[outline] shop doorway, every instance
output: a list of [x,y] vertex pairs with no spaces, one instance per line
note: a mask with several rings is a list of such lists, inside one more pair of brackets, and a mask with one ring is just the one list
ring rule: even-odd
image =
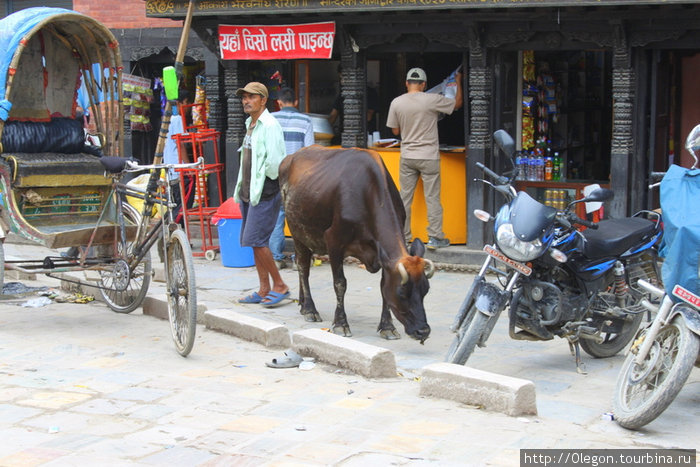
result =
[[612,89],[611,52],[602,50],[577,50],[573,51],[520,51],[520,93],[520,132],[517,141],[519,149],[529,155],[553,155],[557,152],[561,160],[561,180],[574,181],[600,181],[605,182],[609,181],[612,128]]
[[[162,78],[164,66],[172,66],[175,60],[175,54],[166,47],[160,53],[151,55],[132,63],[131,74],[150,80],[153,91],[153,98],[150,104],[149,112],[150,126],[144,131],[131,130],[131,141],[132,155],[142,163],[149,164],[153,161],[162,119],[163,97],[159,88],[153,88],[155,78]],[[182,88],[187,89],[192,100],[195,98],[196,78],[204,69],[204,62],[186,57],[184,63]]]

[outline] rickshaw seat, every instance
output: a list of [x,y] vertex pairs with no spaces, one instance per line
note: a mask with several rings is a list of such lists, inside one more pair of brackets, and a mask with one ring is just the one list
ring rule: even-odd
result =
[[104,175],[104,168],[97,157],[92,155],[83,153],[69,154],[47,153],[5,153],[0,156],[5,163],[9,166],[11,183],[13,187],[49,187],[92,186],[105,186],[111,184],[111,180]]

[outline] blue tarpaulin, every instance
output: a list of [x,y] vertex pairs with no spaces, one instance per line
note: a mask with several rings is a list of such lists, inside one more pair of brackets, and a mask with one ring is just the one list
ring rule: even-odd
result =
[[665,260],[662,269],[662,277],[666,291],[671,296],[671,292],[677,283],[695,294],[700,294],[700,280],[699,276],[700,254],[700,169],[687,169],[673,164],[667,172],[662,181],[660,190],[662,214],[664,225],[664,235],[661,247],[660,254]]

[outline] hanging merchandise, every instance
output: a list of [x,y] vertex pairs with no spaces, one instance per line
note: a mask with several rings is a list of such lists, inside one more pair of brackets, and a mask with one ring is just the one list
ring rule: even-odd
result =
[[[441,83],[430,89],[426,91],[428,93],[439,94],[452,99],[456,98],[457,89],[457,85],[456,78],[458,72],[460,72],[462,66],[460,64],[455,70],[450,73]],[[445,114],[441,113],[438,116],[438,121],[445,117]]]
[[535,56],[533,50],[524,50],[522,54],[523,58],[523,81],[526,82],[534,83],[535,79]]
[[123,99],[125,114],[125,118],[130,122],[132,131],[143,131],[147,132],[152,130],[150,118],[150,104],[153,100],[153,92],[151,88],[151,80],[149,79],[125,73],[122,77]]
[[209,101],[206,97],[206,88],[205,90],[206,81],[205,77],[199,74],[196,78],[196,86],[194,102],[195,106],[192,106],[192,120],[194,126],[208,127],[209,111]]

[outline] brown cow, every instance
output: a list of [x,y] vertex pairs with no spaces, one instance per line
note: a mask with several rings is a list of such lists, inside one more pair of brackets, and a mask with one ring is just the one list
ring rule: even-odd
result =
[[344,295],[346,291],[346,279],[343,272],[343,261],[346,256],[353,256],[363,263],[368,271],[372,273],[382,270],[381,287],[383,302],[378,332],[386,339],[400,338],[390,316],[389,309],[403,325],[407,334],[423,343],[431,333],[426,318],[423,299],[429,289],[429,280],[434,270],[432,261],[422,258],[426,249],[419,239],[413,240],[410,255],[406,248],[402,231],[405,213],[397,188],[377,152],[363,149],[330,149],[312,145],[284,158],[281,165],[279,178],[288,225],[294,240],[300,283],[300,311],[307,321],[322,321],[311,296],[308,279],[312,253],[329,255],[337,303],[333,325],[334,333],[351,336],[344,307]]

